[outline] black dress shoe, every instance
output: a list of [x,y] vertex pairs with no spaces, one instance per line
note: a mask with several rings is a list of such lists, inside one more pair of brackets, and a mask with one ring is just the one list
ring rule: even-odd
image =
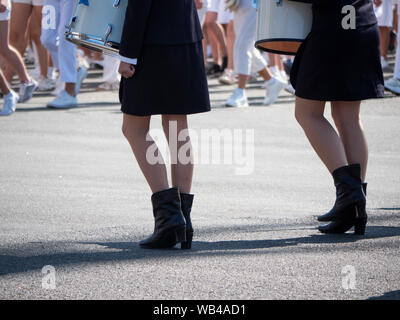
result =
[[[364,235],[368,217],[367,216],[366,211],[363,217],[357,216],[358,212],[356,212],[354,220],[351,218],[340,221],[334,221],[328,224],[320,226],[318,228],[321,233],[334,234],[341,234],[346,232],[354,226],[354,234],[359,235]],[[367,183],[363,183],[362,188],[365,195],[367,194]],[[352,217],[354,214],[351,212],[347,212],[347,217]]]
[[194,233],[190,216],[193,202],[194,195],[181,193],[180,195],[181,199],[181,206],[182,210],[186,223],[186,241],[181,243],[181,249],[191,249],[193,234]]
[[151,199],[153,207],[153,211],[155,222],[154,232],[151,236],[140,242],[140,246],[143,248],[153,249],[170,248],[174,247],[177,243],[186,241],[185,231],[186,225],[184,217],[181,210],[181,203],[178,188],[173,188],[165,190],[153,194]]
[[366,198],[362,189],[361,174],[361,168],[360,164],[353,164],[336,169],[333,173],[333,176],[336,189],[336,200],[333,208],[328,213],[318,217],[318,221],[338,221],[348,217],[350,212],[363,216],[365,212]]

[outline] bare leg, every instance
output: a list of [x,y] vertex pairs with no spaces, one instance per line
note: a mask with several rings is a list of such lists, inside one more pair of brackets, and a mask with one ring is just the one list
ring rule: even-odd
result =
[[360,163],[362,171],[362,180],[365,181],[368,161],[368,147],[360,117],[360,107],[361,103],[360,101],[354,102],[340,102],[332,102],[332,115],[344,146],[346,155],[347,161],[350,164]]
[[324,116],[325,102],[305,99],[298,97],[296,97],[295,115],[297,120],[302,127],[309,141],[316,152],[331,173],[338,168],[348,164],[343,144],[337,133]]
[[15,69],[19,77],[21,82],[29,82],[30,78],[28,74],[25,66],[21,56],[16,49],[10,46],[8,41],[9,37],[9,30],[8,21],[0,21],[0,55],[4,57],[7,62]]
[[234,51],[235,35],[234,31],[233,20],[231,20],[228,25],[227,28],[227,39],[228,59],[228,64],[227,68],[230,70],[233,70],[234,68],[234,57],[233,59]]
[[[146,155],[149,148],[154,146],[155,143],[149,134],[150,117],[141,117],[124,114],[123,117],[123,123],[122,130],[124,135],[130,144],[133,152],[141,170],[145,177],[153,193],[168,189],[169,187],[165,162],[153,164],[149,163]],[[157,147],[158,156],[161,158],[160,152]]]
[[31,4],[19,3],[14,2],[12,6],[10,22],[10,42],[11,46],[18,50],[21,55],[23,54],[27,46],[27,42],[25,37],[27,32],[28,25],[32,11],[33,6]]
[[40,39],[41,33],[42,6],[33,6],[33,12],[31,17],[30,26],[30,39],[34,42],[37,51],[40,68],[41,75],[45,78],[47,78],[48,68],[48,53],[42,44]]
[[65,90],[69,95],[74,97],[76,96],[76,92],[75,90],[76,84],[74,83],[65,83]]
[[258,74],[265,80],[263,81],[267,81],[271,79],[272,77],[272,75],[268,67],[267,67],[259,71],[258,70]]
[[390,41],[390,32],[391,28],[389,27],[379,27],[380,35],[380,40],[381,56],[387,59],[387,54]]
[[245,89],[246,86],[249,78],[249,75],[245,75],[239,74],[238,77],[238,88],[243,89]]
[[0,89],[3,94],[4,95],[5,95],[9,94],[11,89],[10,89],[9,85],[4,76],[0,68]]
[[227,50],[226,40],[223,28],[222,27],[217,21],[218,14],[215,12],[207,12],[206,15],[205,19],[205,23],[207,28],[207,32],[211,32],[215,36],[218,43],[220,47],[222,52],[222,56],[225,57],[228,55]]
[[[188,131],[187,115],[162,115],[162,121],[164,132],[168,141],[171,155],[171,165],[172,185],[179,188],[180,192],[185,193],[190,193],[192,182],[194,166],[193,161],[192,147],[189,135],[187,129]],[[180,139],[178,138],[181,133],[185,136]],[[184,141],[178,141],[184,139]]]

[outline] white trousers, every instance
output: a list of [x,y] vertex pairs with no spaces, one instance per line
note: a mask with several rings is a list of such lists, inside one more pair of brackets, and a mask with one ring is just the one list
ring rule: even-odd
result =
[[103,77],[103,81],[105,82],[112,83],[119,82],[120,80],[119,74],[118,72],[120,60],[117,58],[106,55],[104,55],[104,62]]
[[267,64],[259,51],[254,47],[256,34],[256,19],[257,15],[256,10],[253,6],[246,8],[240,8],[234,12],[234,28],[236,36],[234,48],[234,61],[235,73],[243,75],[250,75],[251,71],[258,72],[265,68]]
[[396,74],[394,74],[397,79],[400,79],[400,1],[398,4],[398,17],[399,15],[398,24],[397,41],[396,54],[395,73]]
[[393,5],[392,0],[383,0],[382,4],[378,7],[374,7],[376,16],[378,21],[378,26],[383,27],[392,27],[393,25]]
[[76,53],[77,49],[75,45],[65,39],[66,25],[69,25],[73,12],[75,4],[75,1],[69,0],[45,0],[43,8],[43,16],[41,41],[45,47],[50,53],[55,67],[59,69],[60,73],[60,81],[67,83],[76,83],[77,77],[77,60]]

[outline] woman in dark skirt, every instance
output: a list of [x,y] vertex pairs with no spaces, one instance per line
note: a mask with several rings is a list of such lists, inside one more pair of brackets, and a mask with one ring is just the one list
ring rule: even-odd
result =
[[[313,3],[313,23],[312,30],[300,48],[295,59],[291,73],[291,82],[296,91],[296,104],[295,115],[314,149],[333,176],[337,197],[334,207],[328,213],[318,217],[318,221],[332,221],[328,224],[320,226],[319,230],[323,233],[343,233],[354,227],[355,234],[363,235],[367,221],[366,206],[366,185],[365,181],[368,158],[368,148],[360,118],[360,105],[362,100],[373,98],[380,98],[384,96],[384,84],[380,60],[378,27],[371,0],[294,0],[292,1]],[[324,111],[327,100],[331,102],[331,111],[338,134],[324,116]]]
[[[182,248],[190,248],[193,234],[190,215],[194,195],[190,194],[193,172],[192,150],[188,130],[187,115],[210,111],[210,104],[203,57],[201,28],[198,18],[194,0],[129,0],[126,15],[120,49],[120,72],[122,76],[120,94],[121,109],[123,113],[123,132],[130,144],[137,161],[153,193],[152,201],[155,223],[154,234],[139,243],[142,248],[170,248],[181,242]],[[149,134],[150,116],[162,114],[162,125],[170,147],[171,161],[172,189],[169,185],[166,167],[157,146]],[[181,148],[187,151],[180,153]]]

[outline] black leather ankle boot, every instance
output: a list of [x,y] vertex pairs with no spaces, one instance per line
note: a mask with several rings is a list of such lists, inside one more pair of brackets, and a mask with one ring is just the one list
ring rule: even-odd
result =
[[[346,232],[354,226],[354,233],[357,235],[364,235],[367,221],[368,217],[365,211],[365,215],[357,218],[357,214],[355,219],[350,219],[342,221],[334,221],[326,225],[321,226],[318,228],[320,232],[324,233],[333,234],[338,234]],[[365,195],[367,194],[367,183],[363,183],[362,188]],[[351,208],[347,214],[350,218],[351,215],[352,217]]]
[[366,202],[365,195],[362,189],[361,174],[361,168],[360,163],[337,168],[333,173],[333,176],[336,189],[336,201],[333,208],[327,213],[318,217],[318,221],[334,221],[343,220],[343,218],[348,218],[348,209],[353,209],[354,213],[357,209],[361,215],[365,210],[365,204]]
[[191,213],[192,206],[194,197],[194,195],[181,193],[180,195],[181,199],[181,206],[184,217],[186,221],[186,242],[182,242],[181,245],[181,249],[191,249],[191,247],[193,236],[193,229],[190,215]]
[[186,242],[185,231],[185,227],[186,225],[184,217],[181,210],[181,203],[178,188],[172,188],[165,190],[153,194],[151,198],[153,209],[153,213],[155,220],[154,232],[151,236],[140,242],[140,246],[143,248],[153,249],[164,248],[171,248],[180,242]]

